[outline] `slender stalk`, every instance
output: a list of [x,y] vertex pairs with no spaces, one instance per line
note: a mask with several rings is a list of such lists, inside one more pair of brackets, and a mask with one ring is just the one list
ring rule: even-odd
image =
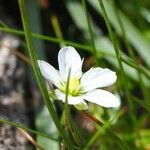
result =
[[[57,16],[53,15],[51,18],[52,25],[55,33],[56,37],[62,39],[63,41],[63,37],[61,29],[59,23]],[[60,44],[60,47],[64,47],[66,45],[62,42],[58,43]]]
[[135,116],[133,104],[131,100],[131,96],[129,91],[128,88],[128,84],[127,79],[125,75],[125,73],[121,60],[121,55],[119,51],[117,43],[116,43],[114,35],[110,24],[109,21],[104,5],[102,0],[98,0],[100,6],[102,10],[105,21],[109,32],[110,37],[112,41],[116,55],[119,65],[121,73],[121,80],[124,86],[125,91],[127,99],[129,110],[130,115],[133,127],[136,121],[136,117]]
[[121,60],[126,64],[138,70],[142,73],[149,79],[150,79],[150,72],[145,68],[143,66],[137,65],[131,61],[124,59],[126,58],[121,57]]
[[[83,49],[83,50],[91,52],[91,48],[92,49],[90,46],[77,43],[71,41],[67,41],[65,40],[52,37],[47,36],[34,33],[30,33],[32,34],[32,37],[42,39],[40,40],[44,40],[52,42],[60,43],[61,41],[61,40],[66,44],[72,45],[73,46],[77,48]],[[129,60],[126,60],[122,55],[121,59],[126,65],[127,63],[127,65],[139,70],[142,73],[149,79],[150,79],[150,74],[145,67],[141,66],[142,65],[137,65],[131,62],[133,61]],[[5,32],[14,33],[12,34],[23,35],[24,37],[24,32],[22,30],[18,30],[10,28],[4,28],[0,27],[0,30]],[[99,49],[97,50],[98,54],[103,55],[112,56],[110,57],[115,57],[115,56],[109,53],[105,52],[103,52]]]
[[42,136],[51,140],[58,141],[60,140],[57,139],[52,137],[45,133],[39,132],[41,131],[36,131],[30,128],[24,126],[15,122],[9,121],[6,119],[0,119],[0,123],[4,123],[15,127],[18,128],[20,128],[35,134],[38,135]]
[[66,87],[66,91],[65,104],[65,110],[64,108],[65,113],[64,111],[65,117],[65,123],[68,130],[70,130],[71,133],[75,141],[78,145],[81,145],[81,142],[77,134],[73,128],[72,121],[70,113],[70,108],[68,104],[68,98],[69,88],[70,76],[71,70],[70,68],[68,75]]
[[[90,45],[86,45],[79,43],[78,43],[71,41],[65,40],[60,38],[56,38],[49,36],[39,34],[31,32],[32,37],[47,41],[48,41],[56,43],[63,43],[67,45],[70,45],[77,48],[90,52],[92,51],[92,47]],[[11,28],[8,28],[0,27],[0,31],[11,33],[13,34],[20,35],[24,36],[24,31]],[[108,55],[113,57],[114,55],[111,54],[107,52],[103,52],[101,49],[97,49],[97,52],[99,52],[99,54],[104,55]]]
[[[127,49],[129,53],[129,56],[133,59],[134,65],[135,63],[138,67],[138,65],[135,54],[134,54],[133,50],[130,45],[127,38],[126,33],[123,26],[119,13],[118,8],[117,10],[116,5],[114,1],[115,0],[112,0],[110,1],[114,10],[114,12],[117,18],[119,25],[121,29],[124,42]],[[140,71],[137,69],[138,79],[139,77],[139,82],[141,86],[141,89],[143,93],[145,98],[147,99],[145,100],[148,100],[147,91],[144,84]]]
[[65,101],[64,110],[64,114],[63,112],[65,119],[64,118],[65,122],[65,130],[68,131],[68,129],[71,130],[71,127],[69,123],[68,124],[70,117],[69,119],[70,107],[68,105],[68,97],[69,85],[70,75],[71,69],[69,69],[67,81],[66,87],[65,91],[66,89],[65,94]]
[[42,94],[46,105],[47,105],[48,110],[58,130],[60,134],[63,138],[66,145],[69,149],[74,149],[72,144],[71,144],[69,139],[67,137],[62,127],[59,122],[58,117],[49,98],[49,96],[45,85],[43,80],[42,79],[39,68],[37,62],[36,54],[34,49],[32,37],[31,32],[29,25],[29,20],[28,18],[24,0],[19,0],[19,9],[20,7],[21,16],[23,24],[25,36],[29,52],[29,53],[31,60],[33,69],[37,80]]
[[86,111],[82,111],[81,113],[94,122],[100,126],[104,125],[103,124],[101,121],[96,118]]
[[[60,39],[62,38],[56,38],[48,36],[35,33],[30,32],[32,33],[31,34],[33,37],[48,41],[57,43],[61,43],[61,42],[67,45],[70,45],[75,47],[78,48],[88,51],[90,51],[92,49],[91,46],[87,45],[85,45],[71,41]],[[0,27],[0,31],[8,32],[11,33],[19,35],[23,35],[24,37],[25,33],[25,32],[21,30],[14,29],[12,28]]]
[[[77,48],[83,49],[83,50],[91,52],[91,48],[92,49],[90,46],[77,43],[71,41],[67,41],[65,40],[52,37],[47,36],[34,33],[31,33],[32,37],[41,39],[42,40],[53,42],[60,43],[61,41],[61,40],[66,44],[72,45],[73,46]],[[149,79],[150,79],[150,73],[147,73],[149,72],[145,70],[148,70],[144,67],[140,65],[137,66],[136,64],[132,63],[132,61],[130,60],[126,60],[122,55],[121,59],[124,63],[134,68],[139,70],[142,73]],[[19,35],[23,35],[24,37],[24,32],[22,30],[18,30],[10,28],[4,28],[0,27],[0,31],[2,31],[15,34]],[[115,56],[109,53],[105,52],[103,52],[99,49],[97,50],[98,52],[98,54],[103,55],[112,56],[110,57],[115,57]]]
[[86,19],[89,31],[91,39],[93,51],[93,53],[97,67],[98,65],[98,58],[95,44],[94,39],[93,32],[92,31],[92,27],[90,21],[90,19],[88,13],[86,4],[85,0],[82,0],[82,4],[84,9]]

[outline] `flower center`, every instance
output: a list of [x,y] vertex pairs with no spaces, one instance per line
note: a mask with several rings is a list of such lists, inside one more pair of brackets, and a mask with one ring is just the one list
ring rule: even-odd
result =
[[[69,85],[68,94],[74,96],[75,96],[79,95],[80,91],[80,80],[76,77],[73,78],[69,80]],[[67,84],[66,82],[63,82],[61,90],[64,94],[65,93]]]

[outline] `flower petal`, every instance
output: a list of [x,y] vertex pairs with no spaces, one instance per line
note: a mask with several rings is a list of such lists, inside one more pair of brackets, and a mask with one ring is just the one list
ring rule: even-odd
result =
[[38,60],[38,64],[41,72],[44,77],[48,80],[50,80],[50,82],[52,82],[55,86],[59,88],[61,84],[59,83],[61,83],[60,80],[60,76],[58,72],[58,70],[57,70],[52,66],[48,63],[42,60]]
[[67,47],[64,47],[59,51],[58,56],[58,61],[60,74],[66,82],[68,74],[70,69],[71,69],[71,71],[70,78],[75,76],[76,77],[80,78],[82,74],[82,65],[83,61],[82,63],[81,58],[80,56],[74,48],[70,46],[65,46]]
[[85,94],[84,99],[91,102],[95,103],[104,107],[118,107],[120,106],[120,102],[119,98],[118,100],[116,96],[109,92],[104,90],[97,89],[92,91],[91,91]]
[[88,91],[96,89],[96,88],[105,87],[112,85],[114,82],[115,84],[115,82],[117,78],[116,73],[106,68],[105,69],[98,67],[96,68],[92,68],[85,73],[83,75],[81,79],[81,86],[82,84],[83,89],[85,92]]
[[[73,105],[74,105],[82,103],[87,103],[83,100],[83,96],[78,96],[74,97],[72,96],[68,96],[68,104]],[[56,97],[60,100],[62,100],[65,104],[66,95],[59,90],[57,88],[55,91]]]

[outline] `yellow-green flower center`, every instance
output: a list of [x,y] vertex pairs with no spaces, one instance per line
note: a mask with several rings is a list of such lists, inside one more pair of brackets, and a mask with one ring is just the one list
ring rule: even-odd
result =
[[[68,94],[74,96],[75,96],[79,95],[80,91],[80,80],[76,77],[73,78],[69,80]],[[65,93],[67,84],[66,82],[63,82],[61,89],[62,92]]]

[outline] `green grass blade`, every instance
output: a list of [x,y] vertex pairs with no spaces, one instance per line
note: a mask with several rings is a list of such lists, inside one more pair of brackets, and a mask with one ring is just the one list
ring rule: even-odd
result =
[[[72,41],[68,41],[61,39],[56,38],[43,35],[42,35],[35,33],[31,33],[32,37],[35,38],[39,38],[39,39],[47,41],[56,43],[60,43],[62,42],[67,45],[70,45],[77,48],[81,49],[85,51],[91,52],[92,51],[92,47],[91,46],[78,43]],[[137,80],[137,77],[132,75],[134,74],[134,69],[130,68],[132,67],[134,68],[137,69],[142,70],[144,71],[140,71],[149,78],[150,76],[146,68],[139,65],[139,68],[137,65],[133,64],[131,60],[130,60],[126,55],[125,60],[123,56],[122,57],[122,61],[125,61],[123,62],[129,66],[125,66],[123,67],[126,67],[125,70],[131,70],[127,72],[126,72],[129,76],[135,80]],[[114,53],[112,53],[113,49],[107,42],[108,46],[106,47],[102,47],[97,49],[98,57],[104,56],[108,56],[105,58],[111,63],[117,67],[116,57]],[[0,31],[6,32],[18,35],[24,36],[24,31],[11,28],[6,28],[0,27]],[[106,41],[101,39],[101,42],[98,38],[98,42],[100,45],[102,41],[105,44]],[[131,67],[127,67],[130,66],[132,66]],[[147,81],[144,82],[147,83]]]
[[88,13],[86,4],[85,0],[82,0],[82,2],[85,14],[86,18],[86,23],[87,21],[88,28],[90,35],[93,49],[93,53],[95,60],[97,67],[98,65],[98,58],[95,44],[94,39],[94,37],[91,24],[90,21],[90,19]]
[[[138,67],[137,60],[137,59],[133,51],[133,49],[132,49],[126,36],[126,33],[123,26],[119,13],[115,3],[114,0],[111,0],[110,2],[113,8],[114,13],[118,21],[118,23],[120,27],[122,33],[123,39],[124,42],[127,49],[129,53],[129,56],[133,59],[134,65],[135,63]],[[137,68],[137,73],[140,85],[145,98],[146,98],[146,100],[148,99],[146,87],[145,87],[142,76],[139,70]]]
[[115,38],[111,28],[111,25],[110,25],[108,17],[102,0],[98,0],[98,1],[103,13],[103,16],[105,20],[110,36],[111,39],[113,43],[114,47],[114,48],[116,55],[119,65],[121,73],[121,78],[123,85],[124,83],[124,88],[126,93],[127,99],[129,110],[130,115],[132,123],[133,127],[136,121],[133,104],[131,100],[131,96],[129,91],[128,89],[128,85],[127,78],[126,78],[124,69],[122,64],[120,52],[118,48],[118,46],[115,40]]
[[15,122],[10,121],[6,119],[0,119],[0,123],[4,123],[15,127],[18,128],[20,128],[35,134],[38,135],[42,136],[51,140],[58,141],[60,141],[58,139],[54,138],[49,135],[45,133],[39,132],[41,131],[36,131],[30,128],[26,127],[23,125],[19,124]]

